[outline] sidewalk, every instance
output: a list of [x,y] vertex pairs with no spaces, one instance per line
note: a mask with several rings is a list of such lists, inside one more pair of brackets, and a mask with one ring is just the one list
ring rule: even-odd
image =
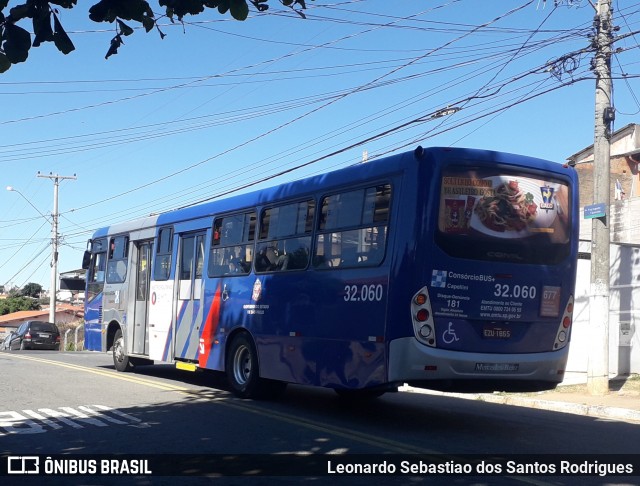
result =
[[399,391],[423,393],[469,399],[516,406],[520,406],[608,419],[640,422],[640,375],[610,378],[608,395],[598,396],[591,395],[587,388],[587,378],[586,373],[568,373],[563,381],[555,390],[542,392],[528,393],[497,393],[469,394],[447,393],[429,390],[418,389],[407,386],[401,387]]

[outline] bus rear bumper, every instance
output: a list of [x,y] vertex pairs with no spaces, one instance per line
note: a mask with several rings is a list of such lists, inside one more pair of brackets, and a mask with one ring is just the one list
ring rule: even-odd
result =
[[535,391],[553,389],[563,380],[568,354],[568,347],[556,352],[521,354],[494,354],[453,351],[427,347],[421,344],[415,338],[402,338],[391,342],[389,346],[389,381],[408,384],[415,387],[454,392]]

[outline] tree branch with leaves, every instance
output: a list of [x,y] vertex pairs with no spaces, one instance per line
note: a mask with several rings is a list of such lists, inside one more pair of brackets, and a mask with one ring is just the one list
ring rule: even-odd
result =
[[[242,21],[249,17],[250,5],[258,12],[268,11],[269,3],[279,2],[283,6],[289,8],[305,19],[303,11],[306,7],[305,0],[157,0],[158,6],[163,9],[163,13],[157,15],[146,0],[100,0],[89,9],[89,19],[95,23],[106,22],[114,25],[115,35],[111,40],[105,58],[115,55],[123,43],[123,37],[133,34],[135,27],[142,27],[147,33],[153,30],[157,30],[161,38],[165,37],[158,24],[159,19],[167,18],[172,22],[182,22],[186,15],[196,16],[209,9],[216,9],[222,15],[229,13],[234,19]],[[10,0],[0,0],[0,73],[7,71],[12,65],[27,61],[31,47],[37,47],[46,42],[52,42],[61,53],[68,54],[74,50],[75,46],[59,20],[59,8],[70,9],[77,8],[77,0],[21,0],[25,2],[9,7]],[[31,20],[32,33],[18,23],[26,26]]]

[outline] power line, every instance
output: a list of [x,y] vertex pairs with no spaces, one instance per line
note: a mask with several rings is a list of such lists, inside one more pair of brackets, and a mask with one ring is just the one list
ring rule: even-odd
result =
[[[381,132],[371,133],[370,137],[374,137],[376,134]],[[490,97],[487,99],[497,99],[494,97]],[[362,138],[358,140],[365,140],[365,138]],[[471,123],[474,121],[472,120],[467,123]],[[419,62],[414,63],[417,65],[418,63]],[[128,192],[124,194],[129,194],[129,192]],[[396,144],[396,148],[398,145],[399,144]],[[443,50],[444,52],[444,47]],[[266,168],[265,169],[266,171]],[[275,172],[274,173],[275,175]]]

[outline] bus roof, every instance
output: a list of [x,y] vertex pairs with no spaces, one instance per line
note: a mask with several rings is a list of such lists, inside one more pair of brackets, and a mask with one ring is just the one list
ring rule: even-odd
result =
[[159,226],[171,225],[177,223],[212,216],[217,214],[265,205],[281,200],[302,197],[313,193],[324,187],[337,188],[350,185],[360,180],[370,179],[400,172],[417,160],[429,157],[445,160],[472,161],[493,161],[501,164],[533,167],[548,172],[558,172],[563,167],[561,164],[531,157],[487,150],[445,147],[437,147],[423,148],[419,146],[414,150],[367,162],[355,164],[351,166],[322,174],[238,195],[218,198],[212,195],[211,200],[158,214],[154,214],[134,220],[100,228],[94,233],[93,238]]

